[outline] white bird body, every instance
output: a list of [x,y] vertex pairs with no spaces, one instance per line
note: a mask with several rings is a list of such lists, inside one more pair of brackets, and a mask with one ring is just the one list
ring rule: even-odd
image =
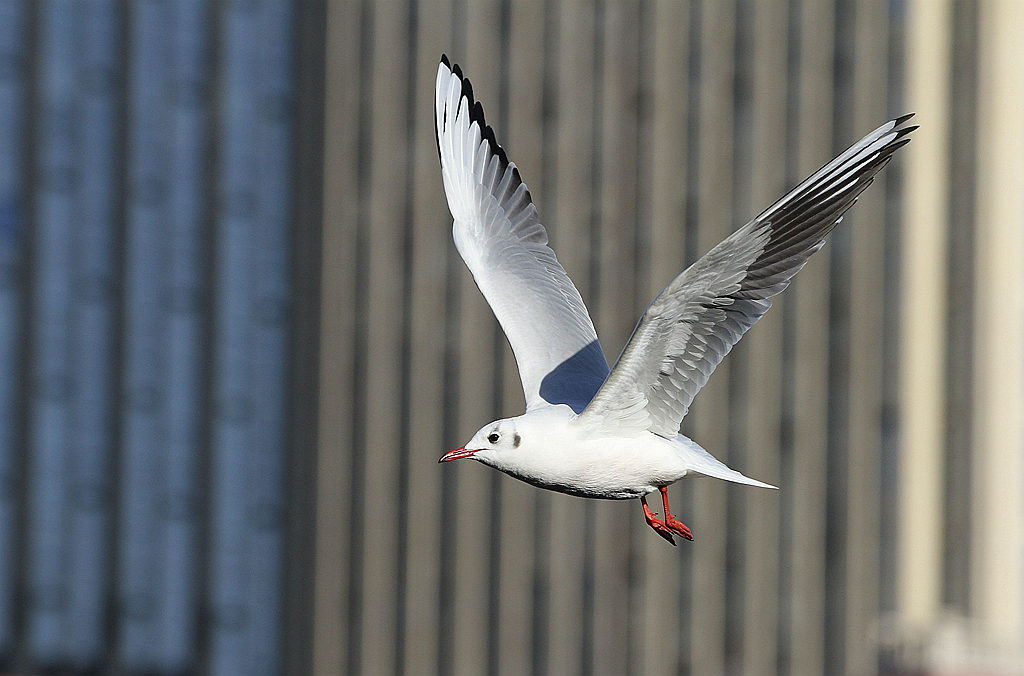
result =
[[[692,539],[690,530],[669,513],[667,486],[687,476],[705,476],[766,488],[776,488],[727,467],[678,430],[695,396],[737,341],[771,306],[771,298],[784,290],[883,167],[916,127],[903,127],[909,115],[886,122],[839,155],[676,277],[648,307],[612,370],[609,366],[582,298],[551,249],[529,191],[484,120],[483,107],[474,100],[472,85],[444,56],[436,80],[435,121],[444,188],[454,220],[453,237],[458,250],[506,334],[516,358],[527,404],[526,414],[484,425],[466,445],[443,456],[440,462],[471,458],[539,487],[588,498],[616,499],[641,498],[647,523],[674,545],[673,534]],[[664,518],[649,510],[645,496],[657,490],[662,494]]]
[[587,427],[566,404],[537,408],[517,417],[499,421],[487,426],[470,441],[465,448],[487,447],[487,435],[498,433],[502,439],[520,437],[519,447],[513,446],[514,452],[502,453],[499,449],[478,452],[473,456],[480,462],[535,486],[580,497],[608,499],[629,499],[641,497],[688,476],[707,476],[767,488],[775,487],[747,477],[723,464],[685,435],[666,438],[644,431],[613,435],[600,427]]

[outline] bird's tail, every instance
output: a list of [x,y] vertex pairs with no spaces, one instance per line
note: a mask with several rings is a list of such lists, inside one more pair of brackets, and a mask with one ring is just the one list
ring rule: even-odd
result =
[[691,467],[693,473],[737,483],[771,489],[777,489],[777,487],[748,477],[722,463],[695,442],[680,434],[677,438],[686,447],[685,451],[687,462]]

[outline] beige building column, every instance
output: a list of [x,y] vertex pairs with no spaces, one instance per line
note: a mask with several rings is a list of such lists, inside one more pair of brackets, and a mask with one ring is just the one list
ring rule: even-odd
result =
[[945,398],[944,394],[947,230],[947,185],[949,176],[948,115],[950,89],[950,35],[951,3],[944,0],[911,3],[907,25],[907,109],[917,112],[921,129],[909,146],[904,166],[905,193],[902,244],[902,317],[901,374],[902,458],[900,470],[901,511],[899,613],[908,630],[925,630],[935,622],[941,601],[942,523],[942,473]]
[[980,55],[978,140],[976,361],[975,392],[977,409],[973,515],[975,541],[972,564],[972,608],[975,620],[996,653],[1022,651],[1024,640],[1024,133],[1020,127],[1024,110],[1024,4],[1018,0],[990,0],[980,5],[979,44],[985,46]]

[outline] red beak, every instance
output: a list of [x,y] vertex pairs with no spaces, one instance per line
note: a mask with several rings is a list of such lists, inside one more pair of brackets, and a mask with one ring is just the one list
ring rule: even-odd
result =
[[464,447],[460,447],[449,452],[442,456],[438,461],[440,463],[448,462],[471,457],[481,449],[467,449]]

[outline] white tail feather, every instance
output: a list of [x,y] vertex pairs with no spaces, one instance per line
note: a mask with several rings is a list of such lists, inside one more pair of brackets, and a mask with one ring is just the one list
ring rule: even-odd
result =
[[685,448],[682,452],[693,473],[737,483],[772,489],[777,489],[778,487],[750,478],[722,463],[695,442],[682,435],[677,435],[676,440],[682,443]]

